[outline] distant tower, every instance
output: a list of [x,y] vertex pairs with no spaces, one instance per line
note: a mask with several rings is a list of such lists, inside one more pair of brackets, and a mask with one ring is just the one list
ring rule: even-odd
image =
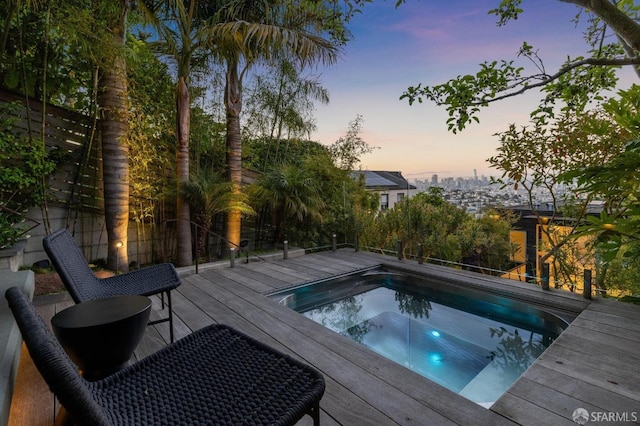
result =
[[477,181],[478,180],[477,171],[478,170],[474,169],[474,181]]
[[435,185],[439,184],[438,183],[438,176],[437,174],[433,174],[432,176],[431,183]]

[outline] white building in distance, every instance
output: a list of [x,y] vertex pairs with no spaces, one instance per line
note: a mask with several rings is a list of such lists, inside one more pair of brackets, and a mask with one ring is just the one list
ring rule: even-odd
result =
[[410,184],[402,175],[400,171],[353,171],[351,176],[355,179],[359,179],[361,175],[364,179],[365,187],[368,191],[377,192],[380,196],[379,210],[386,210],[394,207],[395,204],[401,201],[406,197],[410,198],[419,192],[415,186]]

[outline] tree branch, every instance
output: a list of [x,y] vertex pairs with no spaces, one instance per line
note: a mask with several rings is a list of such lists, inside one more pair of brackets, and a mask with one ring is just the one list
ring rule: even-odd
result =
[[640,65],[640,56],[636,56],[631,58],[617,58],[613,59],[601,58],[588,58],[565,65],[559,71],[536,83],[525,86],[518,90],[503,95],[497,96],[487,100],[477,101],[470,103],[471,106],[479,106],[505,99],[522,94],[529,90],[544,86],[572,70],[581,66],[615,66],[636,65]]

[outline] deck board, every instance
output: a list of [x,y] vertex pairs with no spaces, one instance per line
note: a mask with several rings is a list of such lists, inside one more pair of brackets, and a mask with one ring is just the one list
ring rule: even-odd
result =
[[[326,259],[321,256],[316,256],[317,259],[312,266],[314,270],[316,270],[324,273],[323,276],[330,275],[337,275],[344,273],[351,272],[353,269],[353,264],[341,264],[336,262],[331,259]],[[304,268],[309,268],[309,264],[304,257],[298,257],[287,260],[287,264],[294,264]]]
[[517,424],[525,426],[538,426],[542,425],[565,426],[575,426],[576,423],[545,408],[531,402],[528,397],[523,398],[514,394],[508,393],[509,399],[504,398],[500,399],[492,408],[492,410],[499,410],[500,413]]
[[634,406],[638,402],[614,392],[559,372],[547,368],[539,364],[535,364],[523,374],[523,378],[535,381],[549,389],[566,395],[570,395],[581,403],[576,405],[585,408],[587,404],[603,411],[614,412],[623,412]]
[[620,337],[626,340],[631,340],[636,342],[640,342],[640,329],[637,322],[630,321],[623,324],[620,323],[620,318],[614,315],[598,312],[594,312],[589,310],[583,312],[580,317],[573,321],[572,326],[579,327],[596,332],[608,334],[607,335]]
[[537,377],[532,380],[525,377],[519,380],[519,385],[509,390],[509,394],[514,395],[526,400],[528,403],[547,410],[550,414],[559,416],[565,419],[569,422],[575,409],[579,407],[583,408],[589,411],[600,411],[601,408],[579,399],[572,395],[566,393],[560,392],[556,388],[546,386],[538,381]]
[[[504,425],[575,425],[571,418],[574,409],[640,412],[640,390],[637,384],[640,376],[640,334],[637,325],[640,320],[640,307],[597,298],[592,304],[576,295],[557,290],[545,291],[534,285],[501,279],[364,252],[342,249],[335,252],[324,252],[287,259],[276,258],[263,262],[236,262],[234,268],[221,264],[196,274],[183,269],[183,283],[173,294],[176,338],[213,323],[228,324],[313,366],[323,373],[327,387],[321,403],[321,421],[323,425],[472,425],[481,424]],[[414,272],[428,271],[443,280],[451,279],[462,283],[474,276],[474,284],[523,300],[529,300],[580,315],[490,409],[486,409],[410,371],[292,311],[271,301],[263,295],[276,290],[372,267],[381,264],[402,268]],[[156,351],[168,341],[167,322],[148,328],[135,354],[138,359]],[[72,302],[66,300],[61,304],[45,309],[43,315],[50,315]],[[153,298],[154,316],[167,314],[160,310],[160,298]],[[298,422],[302,426],[310,424],[309,417]]]
[[[547,351],[535,362],[537,364],[587,383],[609,390],[624,397],[640,401],[638,398],[638,373],[625,371],[623,363],[610,364],[606,362],[600,362],[595,357],[589,358],[590,353],[571,350],[573,349],[556,344],[552,351]],[[640,409],[640,405],[636,408]]]
[[285,267],[274,262],[267,262],[263,264],[248,264],[247,269],[255,270],[259,269],[259,273],[289,284],[297,284],[301,282],[312,281],[318,277],[302,271],[298,271]]

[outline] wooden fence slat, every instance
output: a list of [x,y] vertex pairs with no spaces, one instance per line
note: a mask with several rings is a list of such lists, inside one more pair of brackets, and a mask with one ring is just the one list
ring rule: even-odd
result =
[[[103,189],[102,176],[98,173],[100,157],[99,143],[95,140],[91,145],[91,153],[84,152],[92,131],[92,118],[74,111],[51,105],[46,106],[44,133],[45,137],[45,143],[47,150],[60,149],[69,155],[68,159],[57,167],[55,174],[49,178],[49,202],[54,205],[102,214],[103,198]],[[43,103],[30,98],[27,109],[25,97],[17,94],[5,91],[0,91],[0,104],[15,102],[21,105],[11,116],[17,119],[13,124],[15,134],[25,137],[42,138]],[[7,117],[0,113],[2,119]]]

